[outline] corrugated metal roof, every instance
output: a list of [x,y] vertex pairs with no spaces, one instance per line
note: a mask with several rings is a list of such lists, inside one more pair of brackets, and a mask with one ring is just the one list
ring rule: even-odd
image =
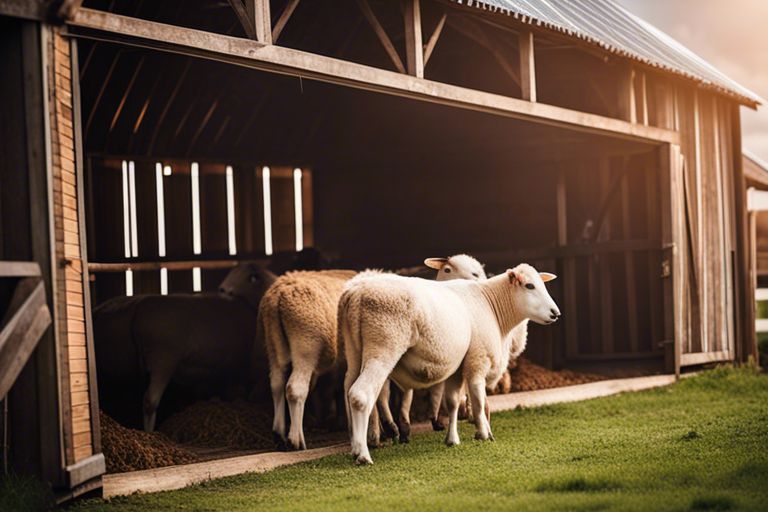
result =
[[610,0],[452,0],[456,3],[488,11],[506,14],[531,25],[542,26],[597,45],[608,51],[643,63],[648,65],[681,75],[733,96],[748,104],[763,104],[765,100],[720,72],[716,68],[665,33]]

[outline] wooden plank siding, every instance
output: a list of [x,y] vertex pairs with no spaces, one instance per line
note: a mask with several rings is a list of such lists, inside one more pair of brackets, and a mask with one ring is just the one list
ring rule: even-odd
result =
[[48,55],[51,149],[54,233],[55,237],[55,259],[58,263],[59,270],[56,274],[55,293],[61,372],[59,376],[63,413],[63,431],[65,462],[68,466],[83,460],[94,454],[92,424],[90,379],[86,335],[86,318],[90,313],[85,310],[86,301],[83,284],[83,256],[81,248],[81,227],[78,208],[78,190],[76,168],[71,53],[70,40],[62,36],[58,29],[52,29],[52,49]]

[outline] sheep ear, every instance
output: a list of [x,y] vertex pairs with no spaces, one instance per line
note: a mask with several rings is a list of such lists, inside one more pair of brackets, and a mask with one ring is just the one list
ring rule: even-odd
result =
[[436,270],[440,270],[448,262],[448,258],[428,258],[424,260],[424,264],[428,267]]
[[513,269],[507,269],[506,272],[507,276],[508,276],[511,283],[522,283],[522,281],[521,276],[516,273]]
[[557,278],[558,277],[554,274],[546,272],[540,272],[539,274],[543,282],[548,282],[553,280]]

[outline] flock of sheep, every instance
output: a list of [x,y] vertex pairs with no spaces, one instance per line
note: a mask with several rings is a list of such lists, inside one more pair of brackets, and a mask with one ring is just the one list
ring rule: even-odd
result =
[[[329,373],[339,386],[343,375],[344,406],[351,436],[352,454],[358,464],[372,464],[368,446],[378,444],[383,432],[390,437],[407,435],[412,390],[429,388],[434,427],[442,400],[450,416],[445,442],[449,447],[460,443],[456,421],[463,388],[468,392],[476,426],[475,439],[493,440],[485,386],[494,387],[513,358],[525,349],[528,319],[543,325],[555,322],[561,313],[544,286],[556,276],[522,264],[488,280],[481,264],[465,254],[446,258],[430,258],[424,262],[438,273],[435,281],[375,271],[356,272],[340,270],[293,272],[278,278],[265,293],[259,307],[256,334],[258,343],[265,343],[270,367],[270,385],[274,406],[273,432],[278,443],[293,449],[306,449],[303,428],[303,412],[312,384],[319,377]],[[394,420],[389,401],[390,379],[404,392],[399,423]],[[287,400],[290,422],[284,413]]]

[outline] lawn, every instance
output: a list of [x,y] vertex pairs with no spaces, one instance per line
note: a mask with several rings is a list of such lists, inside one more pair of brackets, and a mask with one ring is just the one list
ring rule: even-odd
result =
[[449,449],[442,445],[442,435],[433,433],[416,436],[410,444],[374,450],[374,466],[356,468],[348,455],[338,455],[265,473],[228,478],[177,491],[120,498],[107,502],[93,500],[75,505],[75,511],[203,510],[207,511],[294,510],[396,510],[400,511],[465,510],[663,510],[768,510],[768,377],[751,371],[722,368],[666,388],[575,403],[493,414],[492,424],[496,442],[474,442],[470,425],[462,425],[462,445]]

